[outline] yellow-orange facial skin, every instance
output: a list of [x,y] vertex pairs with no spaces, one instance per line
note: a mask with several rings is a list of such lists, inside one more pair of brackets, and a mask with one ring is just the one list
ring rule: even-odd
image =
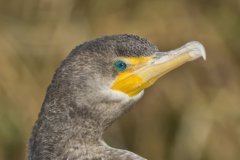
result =
[[202,45],[198,42],[191,42],[178,49],[168,52],[163,53],[157,52],[151,56],[145,57],[138,57],[122,58],[116,59],[126,62],[127,66],[126,70],[119,72],[116,78],[111,87],[111,89],[119,91],[124,93],[131,97],[136,95],[146,88],[150,86],[163,75],[176,68],[189,61],[195,60],[200,57],[206,58],[205,51]]
[[122,58],[121,60],[125,62],[127,64],[127,68],[125,71],[119,72],[117,77],[115,81],[112,85],[111,89],[120,91],[131,96],[137,95],[139,93],[144,89],[142,85],[144,83],[144,79],[136,73],[137,72],[135,71],[144,66],[150,61],[151,57],[142,57],[138,58]]

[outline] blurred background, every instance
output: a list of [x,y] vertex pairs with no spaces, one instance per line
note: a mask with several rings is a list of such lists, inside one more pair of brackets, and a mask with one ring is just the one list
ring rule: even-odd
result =
[[52,0],[0,0],[0,160],[21,160],[26,159],[26,148],[32,127],[36,119],[48,85],[56,68],[68,53],[77,45],[87,40],[104,35],[124,33],[136,34],[148,39],[157,45],[161,51],[174,49],[189,41],[198,40],[205,45],[207,53],[207,61],[199,60],[187,64],[161,78],[154,86],[146,90],[145,95],[129,113],[125,115],[109,129],[105,136],[106,141],[112,146],[130,150],[150,160],[240,160],[240,43],[239,39],[240,33],[240,0],[173,0],[169,1],[165,0],[107,0],[103,1],[97,0],[70,0],[66,1]]

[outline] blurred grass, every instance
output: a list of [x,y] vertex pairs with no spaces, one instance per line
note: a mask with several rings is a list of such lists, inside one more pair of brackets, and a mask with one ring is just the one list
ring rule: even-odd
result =
[[127,148],[151,160],[240,160],[240,69],[240,49],[239,45],[240,25],[240,0],[225,0],[201,0],[197,1],[183,0],[162,1],[132,0],[101,1],[95,0],[70,0],[66,1],[50,0],[40,0],[36,1],[28,0],[0,0],[0,131],[0,160],[17,160],[26,159],[26,145],[34,122],[38,113],[45,94],[46,89],[57,66],[73,47],[87,40],[106,34],[127,33],[136,34],[147,38],[156,44],[162,51],[173,49],[191,40],[198,40],[206,46],[207,54],[207,61],[205,62],[199,60],[184,66],[162,78],[159,82],[145,92],[143,99],[137,103],[134,110],[126,115],[107,132],[106,139],[111,145],[122,148]]

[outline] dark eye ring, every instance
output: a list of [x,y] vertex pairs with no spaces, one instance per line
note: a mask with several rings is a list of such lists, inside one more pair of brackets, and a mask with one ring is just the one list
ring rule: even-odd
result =
[[123,61],[121,60],[119,60],[115,62],[114,65],[116,70],[118,71],[122,71],[126,70],[127,66],[127,64]]

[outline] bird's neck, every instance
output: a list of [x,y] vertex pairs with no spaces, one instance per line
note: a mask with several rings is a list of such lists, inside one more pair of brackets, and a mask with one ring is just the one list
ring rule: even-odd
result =
[[[77,106],[72,100],[68,107],[73,109],[66,109],[66,103],[63,103],[62,100],[58,100],[54,99],[49,101],[47,99],[44,103],[38,119],[33,130],[32,137],[30,141],[30,151],[29,158],[30,160],[51,159],[63,159],[67,157],[70,159],[103,159],[109,160],[108,159],[122,160],[126,159],[133,160],[145,160],[137,155],[131,152],[123,150],[115,149],[110,147],[102,140],[102,136],[106,126],[101,124],[104,123],[100,121],[96,121],[93,117],[97,118],[98,115],[92,115],[93,113],[89,114],[86,108],[88,106]],[[83,116],[82,113],[86,113]]]
[[[71,159],[77,159],[76,156],[81,157],[91,157],[95,158],[102,157],[107,154],[110,150],[119,154],[110,155],[108,156],[124,157],[126,156],[131,157],[131,154],[125,154],[125,151],[118,152],[105,144],[102,139],[103,134],[105,129],[121,115],[129,109],[129,105],[133,103],[132,101],[124,105],[118,101],[111,102],[107,102],[100,98],[95,97],[98,101],[94,99],[84,99],[80,97],[76,97],[76,93],[74,89],[68,90],[56,88],[53,87],[49,88],[48,93],[45,98],[39,117],[32,132],[32,136],[29,147],[30,150],[29,159],[34,160],[47,159],[64,159],[64,157],[74,157]],[[134,158],[135,154],[132,154]]]
[[[30,140],[29,149],[29,159],[36,160],[45,159],[42,157],[46,157],[46,159],[64,159],[64,155],[68,157],[77,153],[79,156],[83,155],[85,150],[86,151],[92,148],[96,148],[101,145],[102,140],[103,128],[99,122],[92,117],[98,118],[96,116],[89,112],[87,105],[80,105],[75,102],[74,97],[70,96],[66,98],[63,96],[57,96],[58,98],[52,98],[56,96],[52,95],[47,95],[44,102],[40,113],[35,125],[33,129],[32,136]],[[81,149],[83,152],[79,153]]]
[[91,104],[86,104],[77,102],[73,99],[66,101],[64,97],[63,99],[55,99],[52,101],[44,103],[42,110],[46,109],[48,113],[40,113],[39,119],[43,119],[43,124],[52,129],[48,134],[52,131],[58,134],[62,141],[66,143],[71,140],[76,142],[80,144],[86,145],[86,143],[96,143],[102,139],[103,131],[104,133],[105,128],[102,121],[97,112],[92,112],[88,109],[92,107]]

